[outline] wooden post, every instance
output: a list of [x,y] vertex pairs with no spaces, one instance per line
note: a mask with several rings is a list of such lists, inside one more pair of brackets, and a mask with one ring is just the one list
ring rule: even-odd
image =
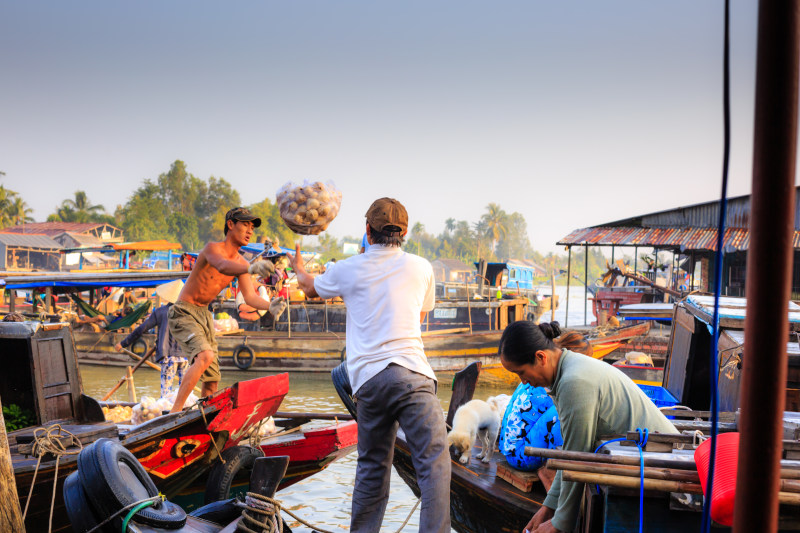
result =
[[289,296],[286,301],[287,305],[286,311],[287,315],[287,337],[291,339],[291,309],[290,305],[291,297],[291,293],[289,293]]
[[15,308],[16,292],[15,290],[8,290],[10,299],[9,304],[9,312],[11,313],[15,312]]
[[4,419],[0,401],[0,531],[26,532],[20,508],[8,441]]
[[565,327],[569,326],[568,325],[569,298],[571,273],[571,246],[567,246],[568,253],[568,257],[567,280],[566,297],[565,312]]
[[469,333],[472,334],[471,308],[470,299],[469,288],[466,282],[465,282],[467,302],[468,318],[469,329]]
[[585,260],[584,283],[584,325],[589,325],[588,316],[588,243],[586,243],[585,248]]
[[45,311],[48,315],[52,313],[52,288],[50,287],[46,287],[45,292]]
[[131,366],[127,366],[126,378],[128,393],[128,401],[133,403],[137,403],[136,394],[134,385],[133,374],[133,370]]
[[555,276],[555,266],[551,270],[551,322],[555,321],[555,312],[557,299],[556,295]]

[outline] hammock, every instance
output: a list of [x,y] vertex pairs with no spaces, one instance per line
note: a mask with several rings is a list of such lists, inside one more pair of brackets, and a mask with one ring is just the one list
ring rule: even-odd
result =
[[145,315],[151,306],[151,301],[147,301],[135,306],[131,312],[123,317],[119,317],[115,319],[105,327],[105,330],[112,331],[125,327],[130,327]]
[[[151,305],[150,300],[136,305],[130,313],[123,317],[119,317],[115,319],[104,328],[107,331],[113,331],[125,327],[129,327],[143,317],[149,309]],[[75,293],[71,293],[69,296],[83,312],[86,316],[95,317],[103,314],[88,303],[84,301]]]
[[69,296],[85,315],[90,317],[94,317],[98,316],[102,313],[91,305],[80,298],[77,293],[70,293]]

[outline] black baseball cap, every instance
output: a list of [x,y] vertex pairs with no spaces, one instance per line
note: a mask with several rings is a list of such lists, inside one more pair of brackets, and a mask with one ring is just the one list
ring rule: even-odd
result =
[[260,227],[261,223],[261,219],[252,214],[250,210],[246,208],[242,207],[236,207],[229,210],[226,214],[225,219],[227,223],[228,220],[241,221],[252,221],[255,228]]

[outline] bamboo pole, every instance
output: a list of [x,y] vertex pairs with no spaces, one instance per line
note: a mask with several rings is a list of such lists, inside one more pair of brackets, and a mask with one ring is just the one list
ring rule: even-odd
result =
[[136,395],[133,378],[133,374],[132,367],[128,366],[126,370],[126,378],[128,394],[128,401],[133,403],[137,403]]
[[[605,464],[599,464],[592,462],[551,459],[547,463],[548,468],[556,470],[567,470],[579,472],[616,475],[630,477],[640,477],[641,473],[639,466],[627,465]],[[699,477],[696,471],[651,467],[645,467],[644,472],[645,478],[672,481],[694,483],[699,483]]]
[[[122,351],[127,354],[133,358],[137,361],[141,361],[144,359],[133,352],[125,348],[122,348]],[[148,361],[144,361],[144,363],[154,370],[157,370],[160,374],[161,368],[157,365],[153,363]]]
[[[632,489],[639,489],[641,484],[640,478],[623,476],[562,470],[562,480],[568,481],[597,484]],[[692,483],[644,478],[644,490],[702,494],[702,489],[699,483]],[[800,506],[800,493],[784,492],[778,492],[779,503],[789,505]]]
[[4,418],[2,414],[2,405],[0,401],[0,531],[26,532],[19,504],[19,502],[6,430]]
[[555,273],[555,268],[554,265],[551,271],[551,322],[555,321],[556,300],[557,296],[556,296]]
[[[155,345],[148,350],[148,351],[137,363],[133,368],[132,373],[139,369],[155,351]],[[109,399],[122,385],[122,384],[126,382],[127,376],[123,376],[119,381],[100,401],[105,401]]]
[[[595,454],[588,452],[580,452],[530,447],[525,447],[525,455],[541,457],[551,459],[562,459],[595,462],[609,464],[640,465],[640,457],[602,454]],[[665,459],[645,457],[644,462],[645,466],[679,469],[684,470],[697,470],[694,461],[684,461],[676,459]]]

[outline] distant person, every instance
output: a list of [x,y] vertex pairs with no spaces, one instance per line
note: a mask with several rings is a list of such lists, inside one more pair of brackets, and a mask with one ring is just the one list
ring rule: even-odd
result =
[[288,254],[290,263],[296,273],[300,288],[310,297],[332,298],[341,295],[347,307],[348,318],[346,328],[347,369],[356,401],[358,426],[358,463],[352,501],[351,532],[378,532],[382,523],[388,499],[393,449],[398,426],[402,429],[410,447],[422,496],[419,531],[429,533],[450,533],[450,487],[451,465],[442,408],[436,395],[436,378],[424,353],[420,324],[426,313],[435,307],[435,282],[431,264],[421,257],[404,252],[401,248],[408,226],[408,216],[405,208],[396,199],[382,198],[372,204],[366,214],[366,230],[370,246],[366,252],[339,262],[335,268],[315,277],[307,272],[298,245],[295,254]]
[[325,272],[327,272],[330,268],[336,264],[336,258],[332,258],[331,260],[325,263],[324,268]]
[[155,309],[143,322],[121,341],[114,346],[115,350],[119,352],[135,343],[142,335],[153,328],[157,328],[155,361],[161,365],[161,397],[165,397],[172,393],[172,384],[177,374],[179,387],[187,364],[187,359],[183,355],[177,342],[169,332],[168,321],[169,310],[176,301],[183,286],[183,280],[176,280],[156,287],[156,294],[167,303]]
[[364,253],[369,249],[370,245],[368,238],[368,234],[364,233],[361,244],[359,252],[359,254],[363,254]]
[[[256,308],[247,304],[244,298],[243,292],[239,290],[235,299],[235,303],[239,319],[239,326],[246,331],[258,331],[260,328],[260,320],[268,311]],[[265,284],[259,281],[257,277],[252,276],[252,282],[257,291],[258,296],[269,302],[271,299]]]
[[228,211],[225,216],[224,241],[208,243],[199,254],[194,267],[181,292],[177,302],[169,309],[169,330],[180,346],[182,352],[192,361],[184,377],[171,412],[179,412],[195,385],[202,379],[201,396],[205,397],[216,391],[221,377],[212,315],[208,309],[209,304],[215,300],[220,292],[236,277],[245,302],[256,309],[269,309],[270,302],[257,295],[248,273],[263,277],[271,275],[275,268],[270,261],[259,260],[249,264],[239,253],[239,249],[249,243],[253,230],[261,225],[261,219],[255,216],[247,208],[237,207]]
[[132,308],[129,306],[125,306],[112,313],[106,314],[100,314],[94,317],[89,317],[85,315],[79,315],[73,324],[78,326],[82,330],[86,330],[98,332],[102,329],[106,328],[111,324],[132,312]]

